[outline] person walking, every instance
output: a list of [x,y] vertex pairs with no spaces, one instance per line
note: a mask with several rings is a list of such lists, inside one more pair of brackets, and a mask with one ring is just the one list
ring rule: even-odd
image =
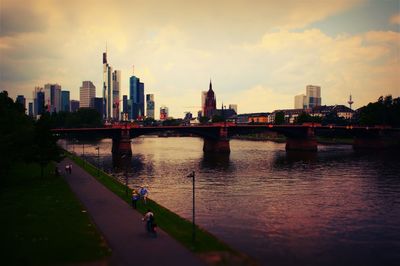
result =
[[65,170],[66,174],[69,174],[69,164],[65,165]]
[[143,218],[141,220],[146,222],[146,231],[150,234],[152,234],[155,238],[156,236],[156,229],[155,231],[156,226],[153,212],[152,213],[151,209],[148,209]]
[[69,164],[68,171],[69,169],[69,174],[72,174],[72,164]]
[[147,196],[148,198],[149,191],[145,186],[141,186],[139,191],[140,197],[141,198],[143,199],[144,204],[147,204]]
[[137,202],[140,198],[140,196],[136,190],[137,189],[133,189],[132,192],[132,206],[135,210],[137,207]]

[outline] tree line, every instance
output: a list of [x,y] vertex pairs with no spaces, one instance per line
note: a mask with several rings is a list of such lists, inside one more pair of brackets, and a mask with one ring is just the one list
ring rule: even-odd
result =
[[0,94],[0,153],[1,157],[0,164],[1,177],[6,178],[11,167],[19,162],[38,163],[41,167],[43,177],[43,168],[51,161],[56,161],[60,159],[60,150],[56,143],[56,138],[52,135],[51,131],[50,115],[47,113],[43,114],[40,119],[36,121],[25,114],[25,108],[20,104],[15,102],[9,97],[7,92],[3,90]]
[[[359,125],[364,126],[385,125],[395,127],[400,127],[400,97],[394,98],[390,95],[384,97],[380,96],[376,102],[371,103],[356,110],[352,118],[350,119],[346,119],[342,117],[339,117],[337,113],[333,111],[327,114],[323,117],[313,116],[303,111],[295,120],[295,124],[300,124],[313,122],[314,123],[320,123],[323,125],[331,124],[338,125]],[[283,124],[286,122],[284,112],[279,112],[275,114],[275,124]]]

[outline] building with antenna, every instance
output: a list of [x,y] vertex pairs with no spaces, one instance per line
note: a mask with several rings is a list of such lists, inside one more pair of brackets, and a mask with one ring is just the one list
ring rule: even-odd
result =
[[112,67],[108,64],[107,57],[107,48],[106,51],[103,55],[103,99],[104,103],[103,114],[103,118],[109,120],[113,118],[113,101],[114,103],[113,94],[113,86],[112,71]]
[[352,99],[352,95],[350,94],[348,102],[350,110],[351,108],[352,110],[352,105],[354,102]]

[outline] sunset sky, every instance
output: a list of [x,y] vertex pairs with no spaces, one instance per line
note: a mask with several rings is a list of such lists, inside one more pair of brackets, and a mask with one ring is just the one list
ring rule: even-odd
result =
[[112,67],[122,71],[122,94],[128,94],[129,80],[134,65],[136,74],[145,84],[145,93],[155,93],[156,111],[162,105],[169,106],[171,116],[182,117],[187,110],[197,114],[201,103],[201,91],[207,89],[211,77],[218,105],[236,103],[239,113],[262,112],[294,107],[294,96],[305,92],[306,84],[321,85],[322,105],[345,104],[351,92],[355,102],[353,107],[357,108],[375,100],[381,95],[391,94],[395,97],[400,96],[400,0],[230,0],[174,1],[134,0],[121,1],[59,0],[0,0],[0,89],[8,91],[12,98],[21,93],[31,101],[34,86],[42,86],[46,83],[58,83],[66,90],[71,90],[71,99],[79,99],[79,88],[84,80],[92,80],[96,87],[97,96],[102,96],[102,54],[108,46],[108,60]]

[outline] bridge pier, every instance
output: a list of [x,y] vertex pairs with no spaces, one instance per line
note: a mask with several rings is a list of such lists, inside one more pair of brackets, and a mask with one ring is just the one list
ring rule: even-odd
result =
[[297,138],[287,138],[286,143],[286,148],[285,146],[286,151],[317,151],[317,141],[314,136],[314,138],[301,139],[301,138],[295,139]]
[[209,153],[213,152],[214,153],[230,153],[230,145],[228,135],[228,131],[226,127],[221,127],[219,131],[219,136],[216,138],[204,138],[203,151]]
[[121,130],[121,135],[113,138],[112,141],[112,153],[116,158],[120,158],[125,155],[126,156],[131,157],[132,155],[131,144],[129,130],[125,129]]
[[203,150],[204,152],[208,152],[225,153],[230,153],[230,147],[229,140],[227,139],[224,140],[220,139],[216,139],[218,140],[206,138],[204,139]]
[[286,136],[287,138],[285,147],[286,151],[317,151],[317,141],[315,137],[314,131],[313,129],[309,127],[303,136]]

